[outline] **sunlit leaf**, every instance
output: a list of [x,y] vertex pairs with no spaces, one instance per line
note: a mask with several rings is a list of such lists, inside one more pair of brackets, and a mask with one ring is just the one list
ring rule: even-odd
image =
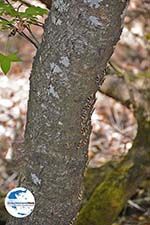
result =
[[8,54],[10,55],[5,55],[0,53],[0,65],[1,69],[5,75],[9,72],[11,65],[12,62],[16,62],[21,61],[20,58],[15,54],[17,53]]
[[6,75],[10,69],[11,63],[10,59],[8,57],[1,54],[0,55],[0,60],[1,68],[4,74]]
[[0,18],[0,30],[4,30],[8,29],[6,30],[10,29],[11,25],[15,24],[14,23],[14,21],[9,21],[1,20]]
[[3,3],[4,2],[0,2],[0,14],[3,15],[3,14],[13,16],[17,16],[18,13],[11,5]]
[[9,21],[1,20],[0,18],[0,24],[3,25],[9,25],[13,24],[13,21]]
[[48,10],[44,9],[40,7],[32,6],[31,6],[27,8],[25,12],[26,15],[31,16],[29,15],[34,16],[43,16],[43,15],[48,13]]

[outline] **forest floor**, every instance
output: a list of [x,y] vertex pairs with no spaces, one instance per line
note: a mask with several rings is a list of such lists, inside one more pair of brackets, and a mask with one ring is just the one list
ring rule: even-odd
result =
[[[27,103],[29,91],[29,78],[33,60],[36,50],[28,41],[18,36],[8,37],[9,32],[0,32],[0,52],[17,52],[22,61],[19,63],[14,63],[10,71],[6,77],[0,71],[0,190],[6,192],[16,186],[17,180],[17,173],[11,165],[15,151],[13,143],[17,140],[22,138],[24,131],[26,121]],[[131,147],[137,131],[137,124],[132,111],[128,109],[120,103],[111,98],[106,96],[98,91],[97,96],[96,109],[92,116],[92,125],[93,129],[91,134],[88,153],[89,159],[89,167],[99,167],[111,160],[121,160],[127,153]],[[144,76],[148,74],[150,69],[149,54],[149,49],[150,29],[148,25],[150,21],[148,17],[150,10],[150,6],[148,6],[147,1],[141,0],[131,0],[125,21],[125,26],[122,33],[120,42],[116,46],[115,52],[110,61],[125,74],[128,74],[128,79],[132,79],[135,77]],[[126,207],[121,214],[118,220],[112,225],[150,225],[150,190],[146,187],[139,187],[134,197],[127,203]],[[33,32],[40,41],[43,31],[41,28],[33,27]]]

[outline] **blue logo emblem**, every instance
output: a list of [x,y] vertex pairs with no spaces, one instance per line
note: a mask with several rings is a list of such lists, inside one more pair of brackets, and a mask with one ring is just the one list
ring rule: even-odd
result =
[[35,206],[35,199],[32,193],[27,189],[22,187],[12,189],[10,192],[9,191],[5,199],[5,206],[9,214],[17,218],[22,218],[26,217],[31,214]]

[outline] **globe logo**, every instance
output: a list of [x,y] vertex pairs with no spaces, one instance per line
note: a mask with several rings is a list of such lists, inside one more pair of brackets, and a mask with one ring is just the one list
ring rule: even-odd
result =
[[27,189],[23,187],[13,188],[10,192],[9,191],[5,199],[5,206],[8,213],[14,217],[19,218],[23,218],[29,216],[32,212],[35,206],[35,199],[32,193]]

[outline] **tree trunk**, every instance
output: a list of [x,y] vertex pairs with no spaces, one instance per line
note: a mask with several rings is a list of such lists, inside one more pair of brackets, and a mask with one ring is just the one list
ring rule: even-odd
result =
[[41,224],[62,225],[68,225],[74,218],[79,210],[80,200],[81,184],[87,158],[87,138],[90,132],[89,126],[90,122],[89,119],[97,86],[103,81],[103,71],[109,58],[112,55],[113,49],[119,39],[121,31],[122,14],[126,4],[126,0],[112,0],[98,1],[80,0],[77,1],[71,0],[60,1],[56,0],[45,24],[45,30],[42,42],[38,50],[34,60],[30,80],[30,90],[24,148],[25,148],[24,161],[26,162],[22,168],[21,173],[25,178],[20,185],[26,187],[34,193],[36,200],[36,206],[34,212],[29,217],[22,219],[18,219],[10,218],[8,225],[37,225]]

